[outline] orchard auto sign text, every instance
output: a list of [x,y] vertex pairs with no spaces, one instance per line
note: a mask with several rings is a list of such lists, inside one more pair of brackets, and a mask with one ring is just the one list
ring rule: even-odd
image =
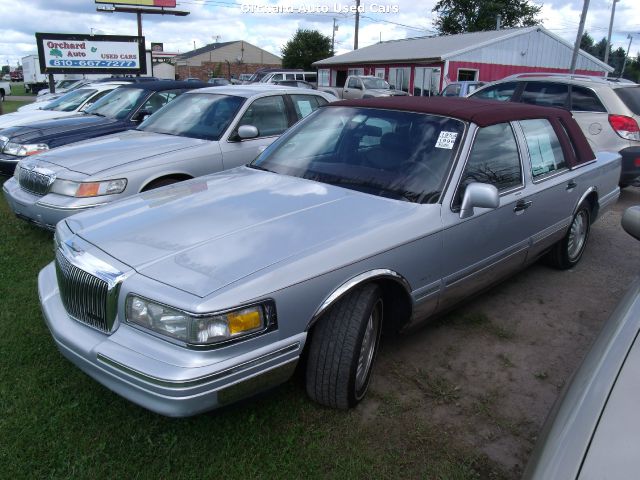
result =
[[47,73],[146,73],[146,57],[144,51],[144,37],[99,35],[36,33],[36,37],[41,71]]

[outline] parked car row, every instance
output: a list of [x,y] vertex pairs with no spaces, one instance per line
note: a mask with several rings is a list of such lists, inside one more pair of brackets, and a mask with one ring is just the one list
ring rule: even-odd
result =
[[575,266],[584,253],[591,225],[619,196],[621,154],[594,151],[568,110],[485,100],[457,98],[384,97],[336,102],[336,97],[317,90],[268,85],[209,87],[192,82],[150,82],[118,86],[79,115],[0,130],[1,161],[13,175],[2,188],[15,215],[55,232],[56,260],[40,272],[39,291],[46,322],[61,352],[85,372],[119,394],[151,410],[170,416],[192,415],[224,405],[285,381],[304,355],[308,396],[322,404],[338,408],[354,407],[366,394],[382,330],[408,330],[542,257],[561,270]]

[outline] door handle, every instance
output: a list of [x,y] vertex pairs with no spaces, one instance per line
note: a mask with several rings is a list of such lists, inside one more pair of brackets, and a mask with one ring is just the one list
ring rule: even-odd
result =
[[532,206],[532,201],[529,201],[519,200],[513,210],[515,212],[521,212],[527,209]]
[[573,180],[572,180],[568,182],[566,188],[567,191],[570,191],[577,187],[577,183]]

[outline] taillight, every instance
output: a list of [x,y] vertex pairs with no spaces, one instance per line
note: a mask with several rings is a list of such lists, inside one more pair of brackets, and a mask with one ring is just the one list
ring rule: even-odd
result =
[[640,141],[640,128],[635,120],[631,117],[620,115],[609,115],[608,119],[611,126],[620,137],[631,140]]

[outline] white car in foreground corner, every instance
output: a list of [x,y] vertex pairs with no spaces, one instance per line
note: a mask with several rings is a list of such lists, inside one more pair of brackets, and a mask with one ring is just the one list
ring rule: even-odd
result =
[[81,88],[72,91],[50,102],[46,102],[30,104],[28,109],[21,108],[16,112],[3,115],[0,118],[0,129],[16,126],[21,126],[36,122],[75,115],[83,110],[114,89],[126,84],[125,82],[105,82],[107,83],[89,84]]

